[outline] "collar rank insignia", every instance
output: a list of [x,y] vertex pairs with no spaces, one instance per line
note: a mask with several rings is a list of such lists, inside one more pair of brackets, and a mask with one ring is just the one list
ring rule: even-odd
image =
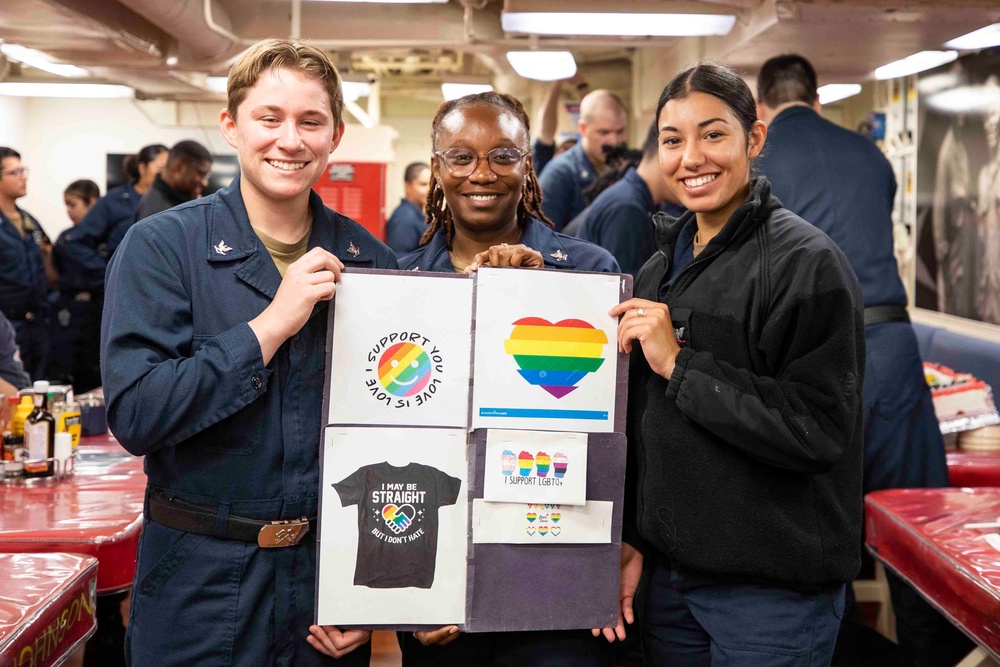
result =
[[563,253],[561,249],[559,249],[549,255],[553,258],[558,262],[566,261],[569,257],[567,254]]
[[353,241],[351,241],[347,249],[347,252],[355,257],[359,256],[361,252],[359,248],[355,245]]
[[216,253],[223,256],[233,249],[225,244],[224,240],[220,240],[219,244],[213,247]]

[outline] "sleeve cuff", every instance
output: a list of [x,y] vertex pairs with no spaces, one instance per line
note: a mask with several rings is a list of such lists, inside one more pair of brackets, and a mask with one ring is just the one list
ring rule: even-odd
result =
[[695,352],[690,348],[682,348],[679,353],[675,361],[675,366],[667,385],[665,395],[668,400],[674,400],[678,394],[687,364]]
[[242,323],[219,335],[219,342],[229,355],[238,374],[241,393],[247,403],[251,402],[266,392],[271,371],[264,366],[261,349],[258,341],[248,323]]

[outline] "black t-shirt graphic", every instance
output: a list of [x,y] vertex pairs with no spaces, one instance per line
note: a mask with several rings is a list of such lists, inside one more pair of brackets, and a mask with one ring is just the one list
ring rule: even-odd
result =
[[438,508],[456,503],[462,483],[460,479],[452,477],[433,467],[416,463],[399,468],[384,462],[361,467],[343,480],[332,485],[339,495],[343,506],[358,505],[358,549],[354,584],[375,588],[431,588],[434,578],[438,531]]

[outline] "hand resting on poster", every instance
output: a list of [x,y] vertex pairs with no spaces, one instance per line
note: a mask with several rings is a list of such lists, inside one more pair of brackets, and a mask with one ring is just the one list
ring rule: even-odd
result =
[[677,356],[680,351],[668,307],[661,303],[637,298],[633,298],[616,305],[609,313],[613,317],[623,316],[619,322],[617,334],[620,352],[628,353],[632,352],[632,341],[638,341],[649,365],[653,371],[669,380],[673,372]]
[[505,243],[492,246],[487,250],[478,253],[470,264],[465,270],[466,275],[473,273],[482,266],[501,267],[508,266],[526,268],[544,268],[544,261],[540,252],[521,244],[512,245]]
[[312,647],[325,655],[335,658],[339,658],[349,653],[368,642],[371,636],[371,631],[357,630],[349,630],[343,631],[333,626],[324,626],[312,625],[309,629],[311,634],[307,636],[307,640]]
[[625,624],[631,625],[634,621],[633,602],[642,572],[643,556],[638,550],[622,541],[620,569],[620,598],[617,625],[613,628],[591,629],[594,637],[604,636],[608,642],[614,642],[616,638],[623,641],[626,636]]
[[454,625],[450,625],[431,631],[417,631],[412,634],[419,642],[425,646],[437,645],[442,646],[449,644],[460,636],[459,628]]
[[303,327],[309,318],[317,302],[332,299],[344,265],[335,255],[317,246],[289,266],[271,303],[262,313],[248,323],[258,340],[261,350],[264,365],[268,364],[280,346]]

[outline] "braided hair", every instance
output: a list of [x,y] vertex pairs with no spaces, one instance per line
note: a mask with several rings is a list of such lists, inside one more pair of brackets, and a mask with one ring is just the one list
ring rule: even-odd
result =
[[[478,105],[491,106],[512,114],[520,121],[528,135],[530,128],[528,116],[519,100],[510,95],[490,91],[466,96],[445,102],[440,106],[432,122],[432,150],[436,149],[440,125],[444,118],[457,109],[467,106]],[[428,228],[420,240],[420,246],[426,245],[439,229],[444,229],[446,237],[446,245],[450,250],[454,238],[455,227],[451,212],[446,206],[444,191],[432,169],[429,186],[430,190],[424,209],[425,216],[428,221]],[[554,226],[541,210],[542,194],[534,168],[528,157],[528,169],[517,210],[518,226],[523,229],[530,218],[536,218],[550,227]]]

